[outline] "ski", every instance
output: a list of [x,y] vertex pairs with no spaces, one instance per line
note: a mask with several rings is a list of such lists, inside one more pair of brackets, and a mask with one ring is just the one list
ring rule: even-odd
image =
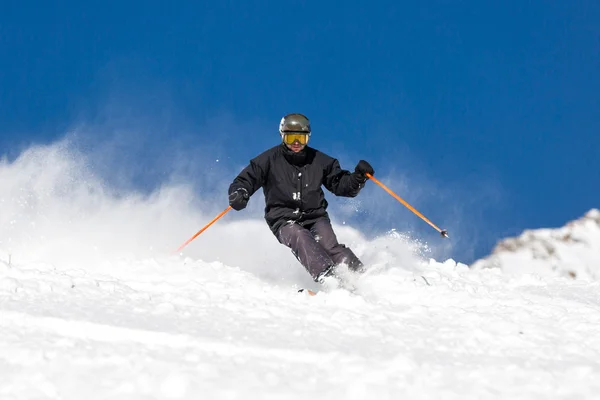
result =
[[308,295],[313,296],[314,296],[318,293],[309,289],[306,289],[302,288],[298,290],[298,293],[301,293],[306,292]]

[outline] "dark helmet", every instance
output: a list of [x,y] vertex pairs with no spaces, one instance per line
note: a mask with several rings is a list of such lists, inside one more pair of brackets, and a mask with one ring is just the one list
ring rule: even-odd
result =
[[289,114],[283,117],[281,121],[279,130],[282,135],[287,132],[302,133],[310,135],[311,131],[310,123],[307,117],[302,114],[293,113],[295,114]]

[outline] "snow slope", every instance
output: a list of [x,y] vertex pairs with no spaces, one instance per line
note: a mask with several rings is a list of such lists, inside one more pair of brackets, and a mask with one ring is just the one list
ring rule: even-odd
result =
[[451,260],[441,263],[426,258],[426,247],[394,231],[369,241],[350,227],[336,227],[342,241],[351,246],[370,267],[368,274],[355,279],[356,293],[330,287],[313,297],[295,292],[297,287],[315,287],[287,249],[279,245],[261,220],[225,218],[187,247],[183,255],[170,253],[217,213],[206,203],[195,203],[193,193],[181,186],[166,186],[149,196],[114,194],[85,167],[85,162],[60,145],[30,149],[17,160],[0,165],[0,399],[328,399],[499,399],[594,399],[600,390],[600,282],[529,273],[507,274],[496,268],[472,269]]
[[516,273],[531,272],[542,275],[561,276],[578,279],[593,280],[600,280],[600,210],[592,209],[579,219],[570,222],[563,227],[555,229],[546,229],[528,230],[516,238],[508,238],[500,241],[490,256],[476,262],[471,266],[475,269],[490,268],[500,268],[507,273]]

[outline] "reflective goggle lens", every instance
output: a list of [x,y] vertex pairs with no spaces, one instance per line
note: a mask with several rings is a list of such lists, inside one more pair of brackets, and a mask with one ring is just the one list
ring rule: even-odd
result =
[[285,144],[292,145],[294,142],[298,141],[301,145],[305,145],[307,144],[309,135],[300,133],[284,133],[283,138]]

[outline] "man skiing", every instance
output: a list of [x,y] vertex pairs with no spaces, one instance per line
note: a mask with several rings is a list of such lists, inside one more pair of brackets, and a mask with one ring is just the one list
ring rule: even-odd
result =
[[282,118],[279,129],[282,143],[264,152],[251,160],[248,166],[242,170],[229,187],[229,203],[232,208],[239,211],[245,208],[251,196],[262,186],[265,198],[265,220],[279,242],[287,246],[316,281],[322,283],[324,277],[334,274],[337,265],[346,264],[351,271],[360,271],[363,265],[354,253],[344,245],[338,242],[326,210],[327,205],[321,185],[337,196],[356,197],[367,181],[366,173],[373,175],[374,171],[368,162],[361,160],[353,172],[342,170],[337,160],[307,145],[311,132],[310,122],[307,117],[301,114],[288,114]]

